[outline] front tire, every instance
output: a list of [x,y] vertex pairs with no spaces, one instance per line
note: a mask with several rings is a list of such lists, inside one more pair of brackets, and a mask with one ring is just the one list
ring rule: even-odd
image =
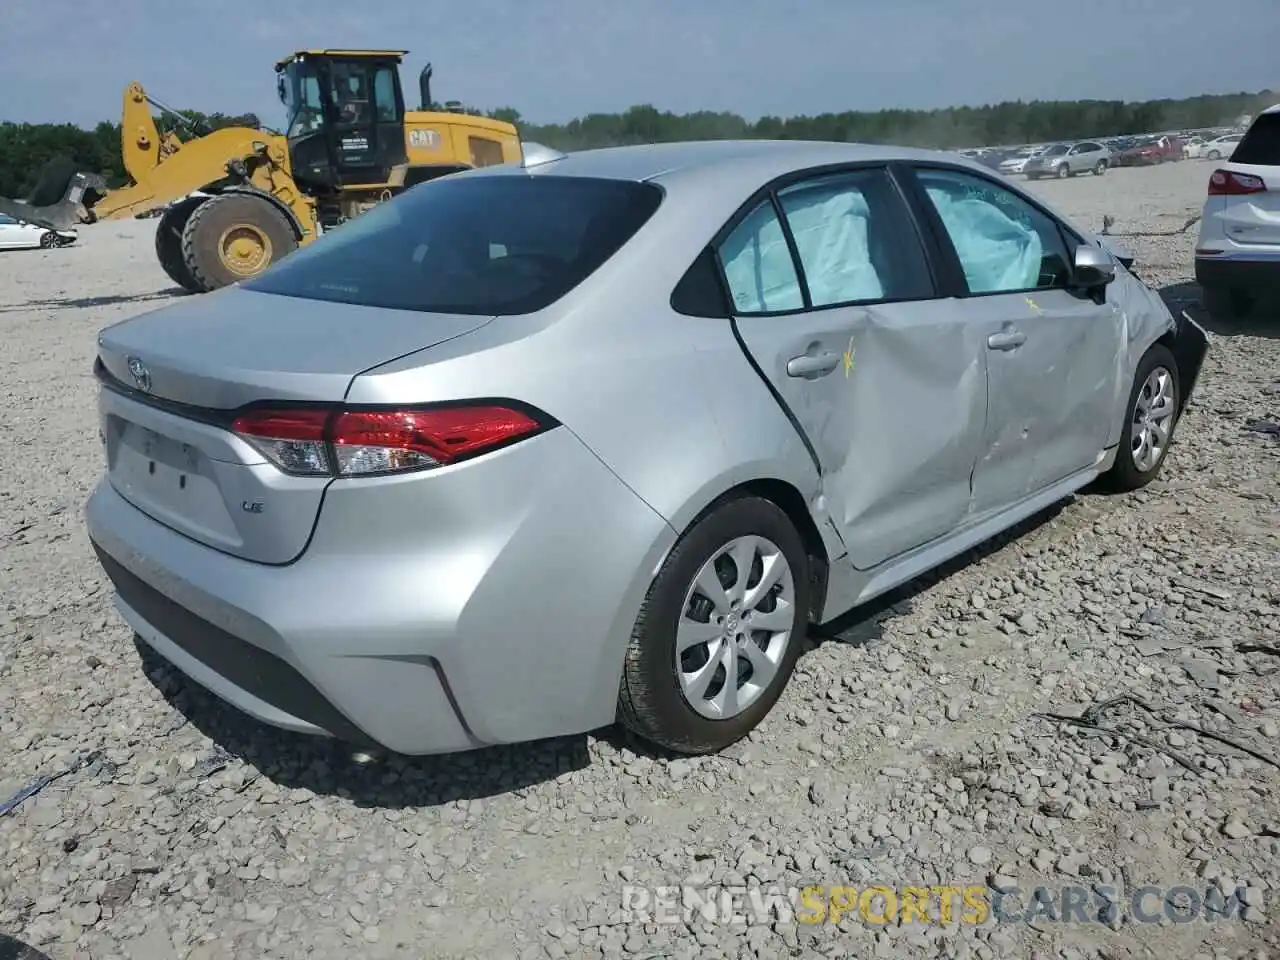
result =
[[1144,354],[1137,367],[1126,407],[1126,414],[1115,462],[1104,478],[1105,485],[1116,491],[1127,492],[1146,486],[1158,476],[1166,458],[1178,417],[1180,390],[1177,366],[1171,350],[1160,344],[1155,344]]
[[57,234],[51,231],[47,231],[42,233],[39,239],[39,246],[43,249],[53,249],[59,247],[59,238]]
[[268,200],[246,194],[228,193],[215,196],[202,202],[190,216],[183,230],[182,246],[184,263],[196,281],[208,292],[256,276],[298,247],[297,238],[288,219]]
[[667,749],[686,754],[703,754],[723,749],[752,731],[773,707],[788,682],[804,641],[809,605],[808,559],[801,538],[786,514],[771,501],[752,496],[727,500],[709,511],[686,531],[664,562],[641,606],[626,655],[619,695],[618,719],[632,732]]
[[1068,164],[1062,164],[1057,168],[1056,173],[1058,179],[1067,179],[1070,175],[1070,170]]
[[1208,153],[1208,159],[1213,160],[1217,160],[1221,158],[1221,154],[1219,150],[1215,149]]

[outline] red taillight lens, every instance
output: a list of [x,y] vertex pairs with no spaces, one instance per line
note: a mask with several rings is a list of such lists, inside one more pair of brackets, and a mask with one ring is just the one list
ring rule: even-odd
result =
[[499,404],[459,404],[422,409],[362,410],[298,410],[278,409],[255,411],[237,418],[231,427],[280,469],[294,475],[321,476],[366,476],[437,467],[482,453],[542,431],[549,423],[529,413]]
[[542,425],[528,414],[505,407],[477,405],[406,411],[351,411],[342,413],[335,419],[331,435],[340,475],[360,475],[445,465],[538,431]]
[[1232,196],[1245,195],[1265,192],[1267,188],[1265,183],[1260,177],[1226,170],[1218,169],[1212,173],[1209,180],[1208,191],[1208,196]]
[[329,411],[309,409],[280,409],[254,411],[238,417],[231,428],[285,473],[306,476],[323,476],[332,473],[325,437],[326,427],[331,415]]

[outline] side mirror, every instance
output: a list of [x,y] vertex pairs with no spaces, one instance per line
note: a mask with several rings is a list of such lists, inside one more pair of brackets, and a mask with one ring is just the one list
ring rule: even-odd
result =
[[1086,289],[1107,285],[1115,279],[1116,263],[1112,255],[1103,248],[1089,244],[1082,244],[1075,249],[1073,264],[1075,285]]

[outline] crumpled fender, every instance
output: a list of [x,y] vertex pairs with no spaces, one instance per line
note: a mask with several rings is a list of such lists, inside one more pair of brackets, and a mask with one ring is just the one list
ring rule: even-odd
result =
[[[1107,287],[1107,300],[1121,312],[1122,329],[1119,384],[1122,392],[1118,399],[1122,408],[1127,402],[1134,372],[1142,358],[1153,344],[1162,341],[1172,352],[1178,369],[1179,389],[1179,418],[1195,388],[1209,345],[1207,332],[1184,311],[1175,316],[1160,296],[1123,262],[1122,255],[1133,256],[1124,249],[1097,235],[1087,235],[1089,239],[1113,254],[1121,263],[1117,270],[1117,280]],[[1118,442],[1122,424],[1122,417],[1117,417],[1108,444]]]

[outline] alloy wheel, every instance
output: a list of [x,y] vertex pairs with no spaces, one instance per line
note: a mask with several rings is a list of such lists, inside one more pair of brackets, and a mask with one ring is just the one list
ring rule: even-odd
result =
[[1136,397],[1132,414],[1131,443],[1131,454],[1135,469],[1144,473],[1154,470],[1159,464],[1168,446],[1171,434],[1176,405],[1173,374],[1164,366],[1156,366],[1151,370]]
[[682,695],[694,711],[707,719],[727,720],[749,708],[774,681],[792,639],[796,594],[795,576],[784,553],[775,543],[761,536],[739,536],[718,549],[700,568],[686,592],[676,632],[675,667]]

